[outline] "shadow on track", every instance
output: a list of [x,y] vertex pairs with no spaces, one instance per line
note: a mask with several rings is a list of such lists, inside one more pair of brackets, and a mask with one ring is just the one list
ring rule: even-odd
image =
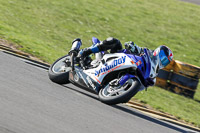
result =
[[[88,89],[84,88],[80,86],[79,85],[79,89],[72,88],[74,87],[72,86],[66,85],[62,86],[64,85],[61,86],[68,88],[67,89],[73,90],[71,91],[75,91],[79,93],[94,99],[97,100],[99,100],[96,94],[95,92]],[[82,91],[84,90],[88,92],[89,92],[91,93],[86,93]],[[96,96],[95,96],[91,94],[95,94]],[[76,87],[77,87],[77,86],[76,85]]]
[[175,130],[179,132],[186,133],[187,133],[189,132],[182,129],[166,123],[156,119],[148,116],[141,113],[136,112],[130,109],[117,105],[112,105],[112,107],[120,110],[130,114],[141,118],[152,122],[158,124],[162,126],[167,127],[171,129]]
[[[171,129],[175,130],[179,132],[186,133],[187,133],[189,132],[184,130],[180,128],[179,128],[167,123],[161,121],[154,118],[148,116],[141,113],[135,112],[134,110],[118,105],[111,105],[111,107],[112,107],[119,110],[130,114],[141,118],[152,122],[162,126],[167,127]],[[76,89],[67,85],[65,86],[63,86],[73,91],[75,91],[79,93],[89,97],[96,100],[100,100],[97,98],[99,97],[92,95],[96,93],[93,92],[88,90],[89,89],[82,88],[82,89],[88,91],[86,92],[91,92],[89,93],[88,93],[81,91],[81,89],[79,90]]]

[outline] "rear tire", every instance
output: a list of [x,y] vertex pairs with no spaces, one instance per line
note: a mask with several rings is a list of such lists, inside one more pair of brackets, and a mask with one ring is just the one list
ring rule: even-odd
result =
[[71,67],[70,66],[66,66],[66,63],[64,62],[67,58],[68,59],[70,60],[70,56],[69,55],[65,55],[67,56],[64,56],[56,60],[50,67],[48,72],[49,78],[52,81],[59,84],[66,84],[70,82],[69,79],[69,73],[71,69]]
[[[128,102],[139,90],[141,86],[141,85],[138,79],[134,78],[135,79],[128,79],[134,81],[131,83],[132,84],[128,86],[127,89],[123,90],[125,91],[121,93],[123,94],[115,95],[112,96],[108,91],[107,91],[110,86],[109,84],[105,87],[99,91],[99,100],[104,103],[111,105],[115,104],[124,103]],[[121,89],[120,87],[119,89]]]

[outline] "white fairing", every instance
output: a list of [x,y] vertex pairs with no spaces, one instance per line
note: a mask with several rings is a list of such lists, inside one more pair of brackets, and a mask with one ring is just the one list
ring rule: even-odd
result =
[[151,68],[149,76],[150,76],[150,79],[151,77],[154,81],[155,84],[156,80],[156,76],[158,75],[157,70],[159,67],[159,61],[158,56],[153,56],[153,53],[151,52],[148,53],[152,55],[149,55],[150,58],[151,56],[150,60],[151,64]]
[[151,66],[150,75],[150,79],[151,77],[154,81],[155,84],[156,81],[156,77],[158,74],[156,72],[157,66],[158,68],[157,64],[156,64],[151,61]]
[[131,63],[133,62],[126,54],[122,53],[115,53],[113,54],[107,54],[103,56],[104,57],[101,59],[105,61],[101,61],[101,62],[98,67],[91,69],[83,70],[83,72],[87,74],[89,76],[95,81],[97,81],[100,85],[106,75],[111,72],[123,69],[132,67],[136,67],[137,69],[137,65],[135,63]]

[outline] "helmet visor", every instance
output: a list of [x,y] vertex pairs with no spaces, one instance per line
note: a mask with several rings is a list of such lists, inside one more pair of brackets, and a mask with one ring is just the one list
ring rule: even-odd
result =
[[162,49],[159,54],[160,59],[161,63],[162,67],[161,65],[162,68],[166,66],[170,63],[170,61],[167,56],[166,56],[164,51]]

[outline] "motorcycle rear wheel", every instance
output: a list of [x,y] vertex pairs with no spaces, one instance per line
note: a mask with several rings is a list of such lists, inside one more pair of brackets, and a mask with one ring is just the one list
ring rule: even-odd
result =
[[111,86],[109,84],[104,87],[104,88],[99,91],[99,100],[104,103],[111,105],[115,104],[124,103],[128,102],[139,90],[141,85],[138,79],[136,78],[132,78],[134,79],[129,79],[124,85],[117,89],[112,92]]
[[52,81],[59,84],[66,84],[70,82],[69,79],[69,72],[71,71],[71,67],[69,65],[68,67],[65,61],[68,60],[70,61],[70,56],[68,55],[66,55],[56,60],[50,67],[48,72],[49,78]]

